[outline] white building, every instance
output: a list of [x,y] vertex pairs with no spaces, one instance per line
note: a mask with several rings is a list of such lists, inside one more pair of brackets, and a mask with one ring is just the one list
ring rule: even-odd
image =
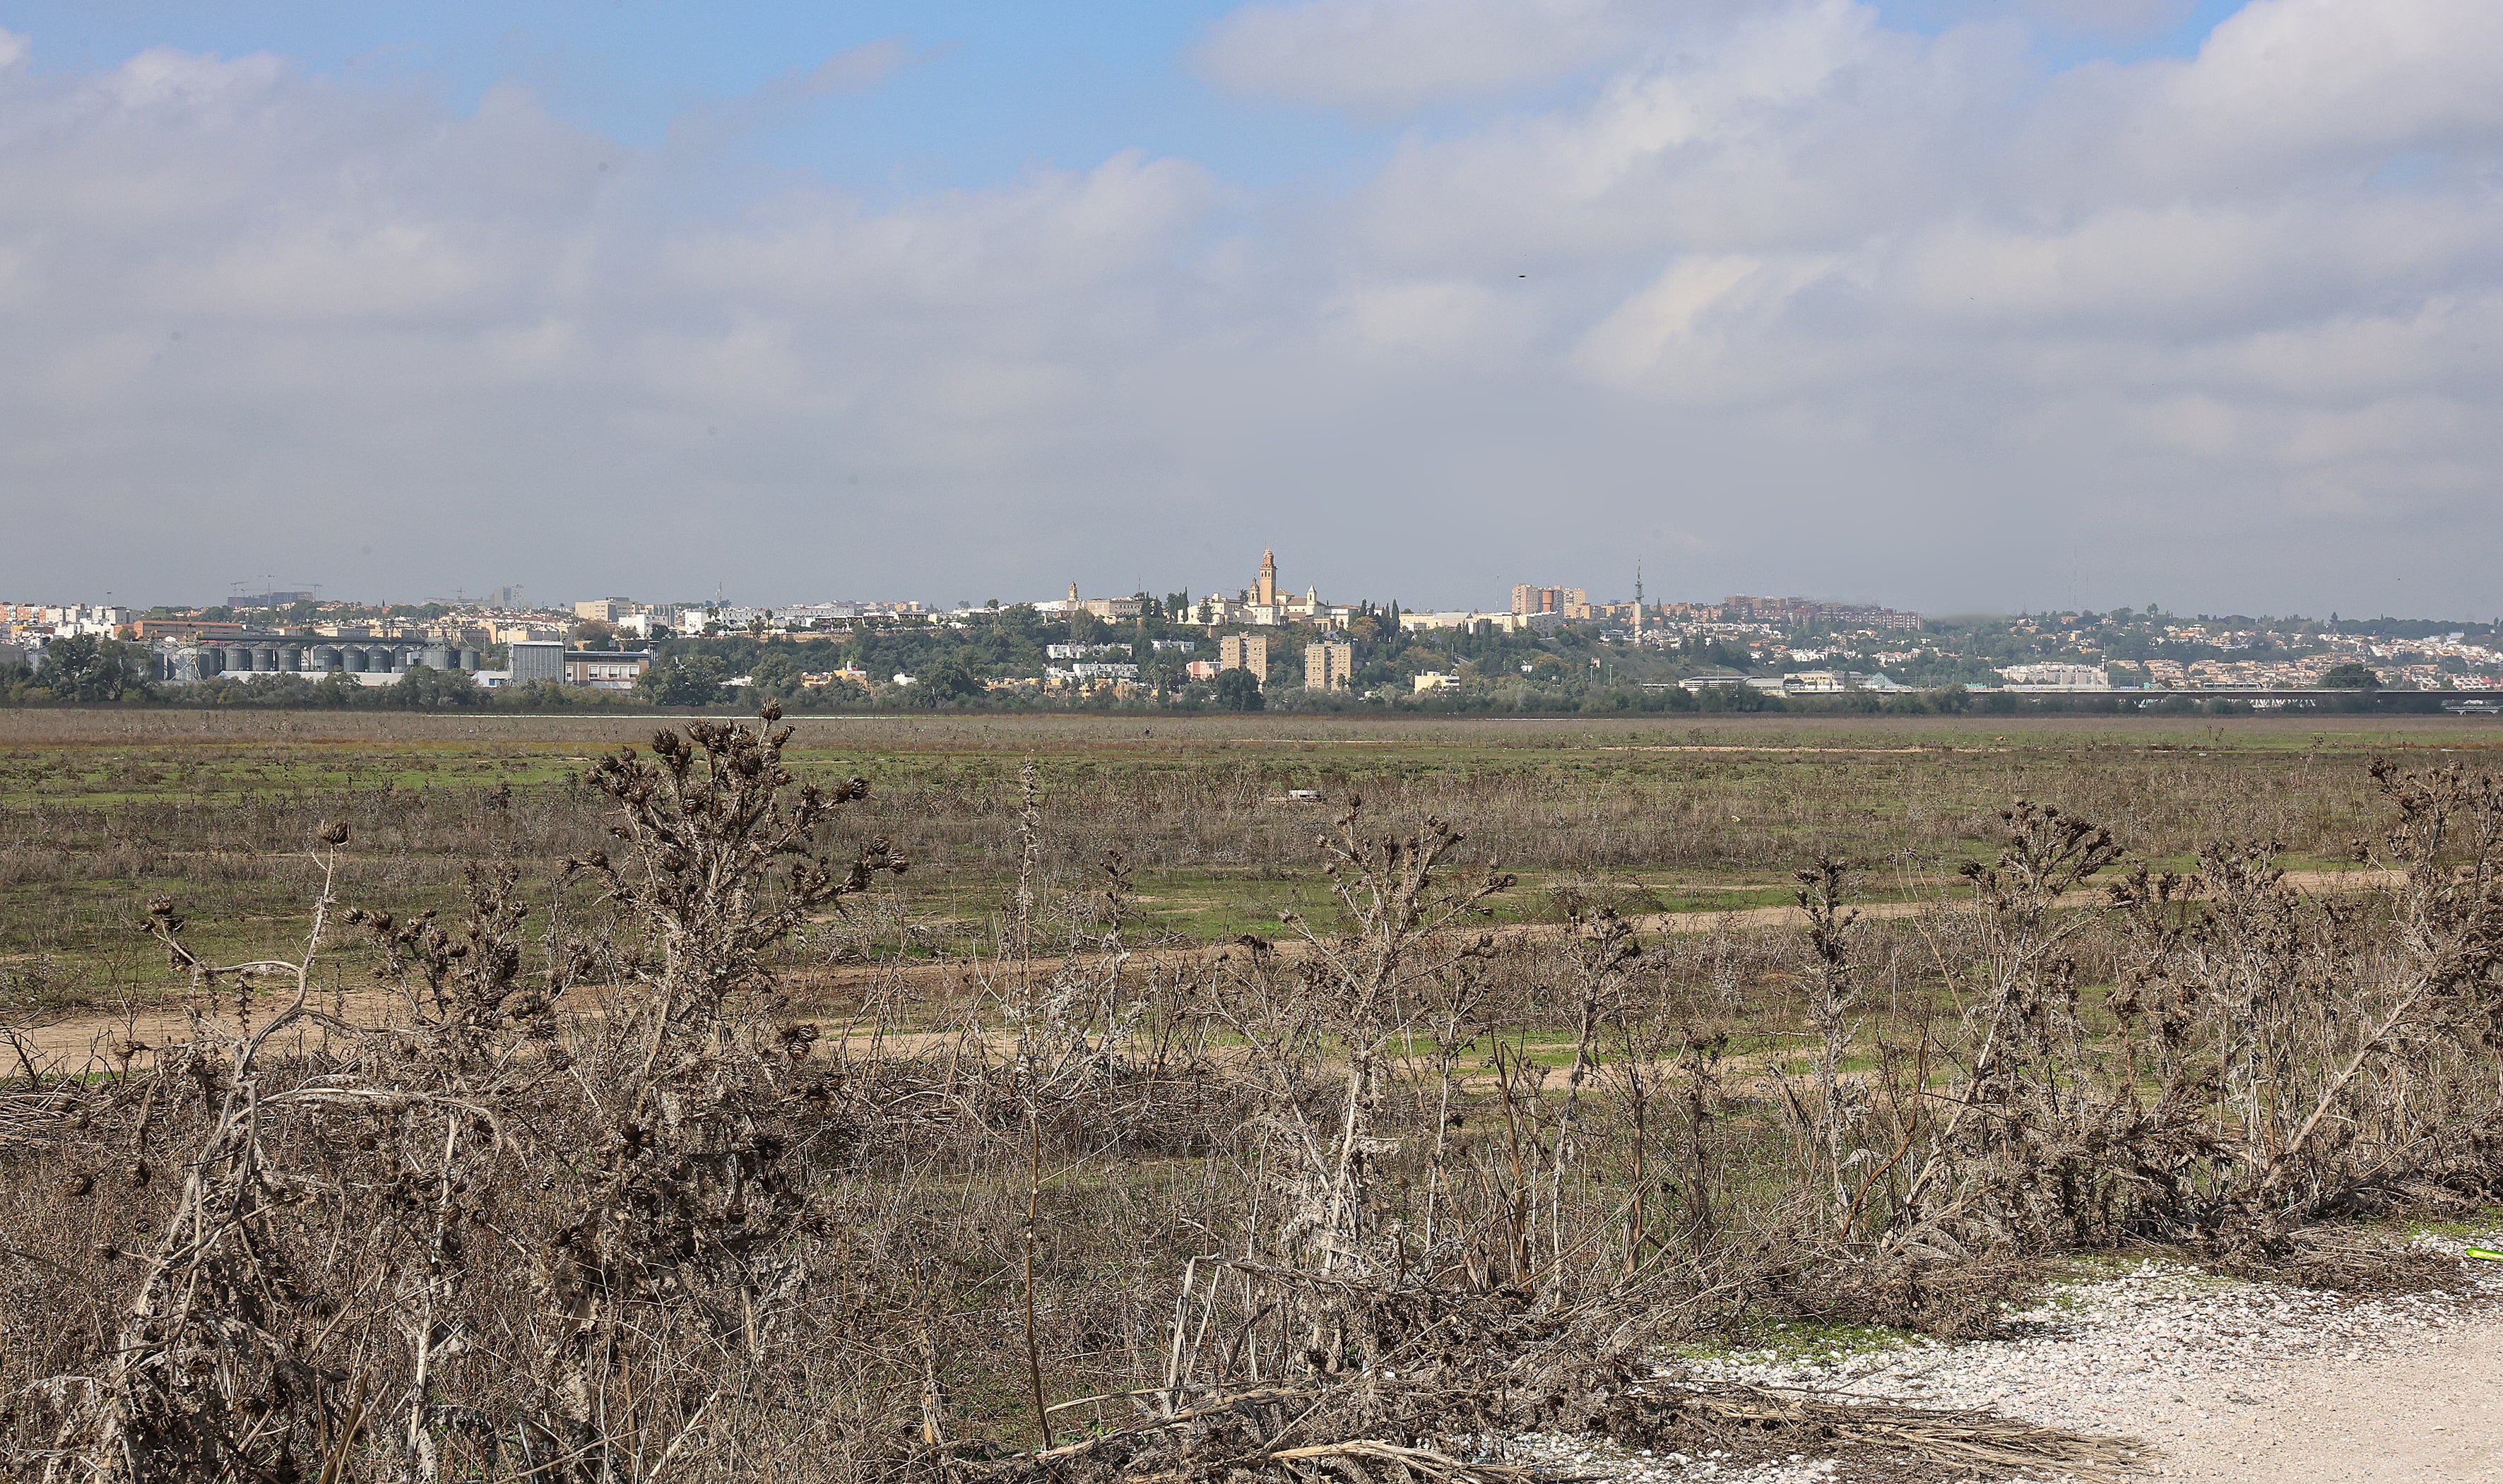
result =
[[1062,682],[1089,683],[1105,681],[1136,681],[1140,676],[1140,667],[1135,663],[1114,662],[1080,662],[1065,666],[1046,666],[1046,678]]
[[1906,689],[1882,672],[1869,673],[1826,669],[1795,672],[1784,678],[1784,693],[1803,695],[1839,693],[1864,691],[1878,693],[1894,693]]
[[1499,631],[1511,631],[1522,625],[1521,617],[1508,612],[1499,614],[1471,611],[1451,611],[1416,612],[1404,611],[1398,616],[1402,632],[1420,632],[1441,630],[1468,630],[1481,622],[1494,624]]
[[2038,663],[2003,667],[1999,672],[2011,690],[2100,691],[2112,689],[2107,673],[2101,666],[2068,663]]
[[117,629],[132,622],[136,616],[134,610],[122,605],[81,605],[49,606],[42,610],[42,622],[50,625],[54,637],[82,636],[112,637]]

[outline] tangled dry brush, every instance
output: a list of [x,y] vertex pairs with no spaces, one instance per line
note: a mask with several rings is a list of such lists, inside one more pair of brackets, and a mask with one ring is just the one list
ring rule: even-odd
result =
[[[2503,1171],[2503,798],[2486,779],[2380,772],[2396,823],[2363,857],[2380,892],[2315,899],[2288,887],[2264,845],[2218,846],[2188,875],[2128,872],[2108,832],[2022,803],[1967,894],[1885,930],[1854,915],[1844,861],[1800,872],[1805,935],[1652,937],[1605,905],[1568,897],[1551,929],[1496,933],[1483,916],[1509,877],[1460,863],[1461,834],[1436,820],[1378,826],[1354,800],[1320,845],[1339,913],[1214,951],[1136,940],[1118,856],[1088,894],[1054,893],[1036,869],[1046,821],[1031,781],[1015,827],[1023,865],[988,955],[937,971],[897,966],[838,1028],[800,1020],[771,972],[795,941],[902,861],[885,844],[831,854],[832,826],[867,787],[796,784],[771,709],[761,726],[699,724],[598,763],[616,843],[529,890],[510,866],[473,866],[461,922],[321,902],[296,958],[217,965],[192,955],[175,903],[154,903],[149,928],[204,995],[189,1040],[87,1069],[21,1063],[0,1111],[0,1470],[29,1480],[1501,1479],[1505,1437],[1566,1430],[1657,1448],[1852,1452],[1872,1471],[2116,1467],[2127,1448],[1980,1416],[1823,1403],[1688,1380],[1663,1355],[1775,1315],[1980,1334],[2047,1253],[2165,1242],[2234,1270],[2390,1279],[2405,1261],[2314,1238],[2324,1218],[2494,1197]],[[339,933],[378,941],[403,1013],[352,1021],[319,970]],[[326,881],[346,830],[329,826],[313,851]]]

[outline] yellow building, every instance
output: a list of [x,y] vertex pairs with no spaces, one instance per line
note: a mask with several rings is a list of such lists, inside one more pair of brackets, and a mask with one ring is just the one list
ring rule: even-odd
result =
[[1352,686],[1353,666],[1353,644],[1345,642],[1312,643],[1304,648],[1305,688],[1315,690],[1348,689]]
[[1264,688],[1269,680],[1269,640],[1265,635],[1223,635],[1219,641],[1218,670],[1243,669],[1250,671]]
[[1555,614],[1570,620],[1589,620],[1594,616],[1585,590],[1579,590],[1523,584],[1515,587],[1512,597],[1512,611],[1515,616]]

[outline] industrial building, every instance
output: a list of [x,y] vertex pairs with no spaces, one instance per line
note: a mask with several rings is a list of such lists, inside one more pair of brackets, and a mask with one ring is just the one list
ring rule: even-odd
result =
[[216,678],[286,673],[313,674],[399,675],[415,664],[440,670],[477,671],[482,665],[478,649],[417,640],[343,640],[319,636],[260,634],[209,637],[157,652],[158,679],[173,683],[200,682]]
[[507,644],[509,677],[506,683],[518,685],[535,682],[562,683],[566,680],[566,644],[560,641],[516,641]]

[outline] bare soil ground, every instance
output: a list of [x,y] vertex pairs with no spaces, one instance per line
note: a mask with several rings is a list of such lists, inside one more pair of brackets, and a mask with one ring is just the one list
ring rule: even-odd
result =
[[2177,1402],[2169,1418],[2151,1418],[2145,1435],[2168,1450],[2146,1476],[2210,1484],[2314,1484],[2334,1480],[2362,1484],[2450,1484],[2503,1479],[2503,1317],[2488,1313],[2371,1361],[2282,1366],[2275,1376],[2277,1389],[2249,1403]]
[[[2465,1289],[2356,1298],[2272,1283],[2246,1283],[2165,1263],[2134,1264],[2053,1290],[2039,1306],[2012,1319],[2007,1338],[1957,1344],[1797,1336],[1781,1346],[1705,1362],[1708,1373],[1762,1383],[1948,1407],[1976,1407],[2057,1427],[2138,1438],[2149,1452],[2132,1478],[2218,1484],[2445,1483],[2503,1480],[2503,1265],[2461,1260]],[[1847,1480],[1851,1473],[1802,1459],[1798,1470],[1731,1474],[1760,1484],[1812,1477]],[[1628,1479],[1663,1478],[1637,1464],[1611,1470]],[[2456,1255],[2464,1244],[2452,1238],[2418,1237]]]

